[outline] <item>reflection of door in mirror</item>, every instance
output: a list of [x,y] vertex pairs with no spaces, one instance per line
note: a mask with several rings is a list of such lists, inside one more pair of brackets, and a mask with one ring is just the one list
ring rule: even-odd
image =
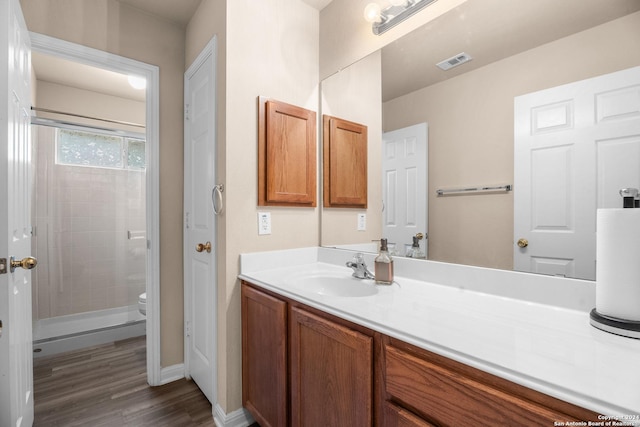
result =
[[[412,237],[419,233],[427,237],[427,195],[427,168],[428,136],[426,123],[415,125],[384,133],[382,139],[382,155],[383,235],[390,242],[396,243],[396,249],[399,255],[405,255],[404,246],[412,243]],[[420,243],[422,251],[426,256],[428,246],[426,241]]]
[[596,212],[595,208],[621,208],[623,203],[618,190],[628,187],[640,187],[640,97],[640,66],[517,97],[515,101],[514,193],[514,240],[525,238],[529,244],[525,247],[514,246],[514,270],[594,280],[596,267]]

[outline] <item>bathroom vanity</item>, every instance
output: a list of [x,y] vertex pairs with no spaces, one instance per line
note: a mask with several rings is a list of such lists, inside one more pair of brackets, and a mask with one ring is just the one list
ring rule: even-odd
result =
[[[498,425],[552,425],[584,421],[601,422],[614,415],[632,426],[640,420],[640,375],[633,367],[640,351],[640,341],[609,334],[589,326],[588,311],[593,303],[593,283],[455,265],[396,258],[396,283],[387,287],[352,278],[350,269],[344,265],[354,253],[325,247],[241,255],[243,352],[243,404],[262,426],[344,425],[359,426]],[[365,255],[365,260],[370,267],[374,261]]]

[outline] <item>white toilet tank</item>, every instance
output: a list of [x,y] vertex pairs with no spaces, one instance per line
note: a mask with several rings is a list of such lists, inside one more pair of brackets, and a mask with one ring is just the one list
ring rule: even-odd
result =
[[138,307],[139,311],[141,314],[146,316],[146,292],[139,295],[138,303]]

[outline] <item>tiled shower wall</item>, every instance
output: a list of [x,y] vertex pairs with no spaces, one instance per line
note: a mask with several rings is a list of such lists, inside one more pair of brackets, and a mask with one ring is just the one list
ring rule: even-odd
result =
[[137,304],[138,295],[145,291],[145,259],[146,255],[145,216],[145,171],[59,165],[55,165],[55,128],[37,126],[34,130],[36,169],[35,180],[36,194],[34,206],[35,224],[35,245],[38,264],[33,277],[33,311],[35,319],[40,319]]

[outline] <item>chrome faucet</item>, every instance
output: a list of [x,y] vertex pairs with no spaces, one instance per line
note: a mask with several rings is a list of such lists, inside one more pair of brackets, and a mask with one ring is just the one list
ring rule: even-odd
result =
[[353,257],[352,261],[347,261],[346,265],[354,270],[352,276],[359,279],[374,279],[375,277],[368,269],[364,260],[363,253],[358,253]]

